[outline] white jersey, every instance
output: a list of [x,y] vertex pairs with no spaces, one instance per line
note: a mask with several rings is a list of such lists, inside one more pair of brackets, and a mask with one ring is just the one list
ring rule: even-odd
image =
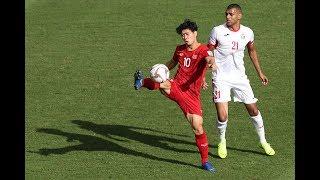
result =
[[244,51],[248,43],[253,43],[254,39],[254,34],[252,30],[248,27],[241,25],[239,30],[235,32],[228,29],[225,22],[224,24],[217,26],[213,28],[210,34],[208,43],[216,47],[214,51],[214,55],[217,66],[217,70],[212,72],[212,78],[215,82],[215,80],[220,80],[229,79],[235,77],[239,78],[239,76],[246,78],[245,71],[244,60],[243,62],[244,55]]

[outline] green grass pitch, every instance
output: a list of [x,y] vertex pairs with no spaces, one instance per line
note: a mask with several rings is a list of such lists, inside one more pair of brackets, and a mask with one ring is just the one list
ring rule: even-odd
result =
[[[273,157],[266,156],[258,146],[258,137],[242,104],[230,103],[230,114],[227,132],[228,158],[221,160],[217,155],[218,138],[215,127],[216,115],[211,99],[211,89],[202,92],[202,102],[204,114],[204,124],[210,144],[210,160],[217,169],[217,174],[212,174],[200,169],[200,157],[195,146],[193,134],[179,107],[157,91],[135,91],[133,87],[133,73],[138,67],[146,73],[153,64],[165,62],[171,58],[176,45],[183,42],[174,30],[186,17],[196,21],[199,27],[198,38],[200,42],[206,43],[212,26],[224,23],[224,9],[233,1],[219,0],[215,1],[205,0],[194,1],[188,0],[175,1],[167,0],[41,0],[27,0],[25,4],[25,113],[25,175],[26,179],[214,179],[295,179],[294,82],[294,1],[261,0],[251,1],[236,1],[242,6],[244,14],[242,24],[251,27],[255,33],[255,41],[262,68],[271,82],[266,88],[261,84],[247,55],[245,56],[246,70],[255,94],[259,100],[258,105],[264,118],[267,139],[277,152]],[[208,80],[211,74],[207,73]]]

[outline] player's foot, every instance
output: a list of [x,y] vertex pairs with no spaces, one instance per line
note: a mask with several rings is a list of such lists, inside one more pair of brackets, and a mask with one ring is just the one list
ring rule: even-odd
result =
[[271,156],[275,154],[275,152],[273,148],[271,147],[269,143],[265,142],[266,143],[261,143],[261,147],[264,149],[266,154]]
[[206,163],[202,164],[203,169],[212,172],[210,173],[215,173],[216,171],[216,170],[210,162],[204,162]]
[[139,70],[137,70],[134,75],[134,88],[137,90],[141,88],[143,84],[143,75],[141,71]]
[[227,154],[226,141],[227,140],[221,140],[219,144],[218,145],[218,156],[223,159],[226,158]]

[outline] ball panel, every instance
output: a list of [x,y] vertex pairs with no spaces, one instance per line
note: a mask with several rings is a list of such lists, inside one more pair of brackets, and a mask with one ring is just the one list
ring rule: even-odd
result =
[[155,64],[150,70],[150,75],[151,79],[155,81],[156,82],[160,83],[166,81],[169,77],[169,70],[166,65],[162,64]]

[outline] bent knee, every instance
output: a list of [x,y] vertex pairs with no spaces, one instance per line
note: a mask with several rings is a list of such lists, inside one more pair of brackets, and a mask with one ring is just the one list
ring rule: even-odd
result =
[[257,116],[259,114],[259,110],[257,108],[255,109],[248,110],[249,115],[252,116]]
[[222,114],[218,115],[218,121],[223,122],[227,121],[228,117],[228,115],[226,114]]

